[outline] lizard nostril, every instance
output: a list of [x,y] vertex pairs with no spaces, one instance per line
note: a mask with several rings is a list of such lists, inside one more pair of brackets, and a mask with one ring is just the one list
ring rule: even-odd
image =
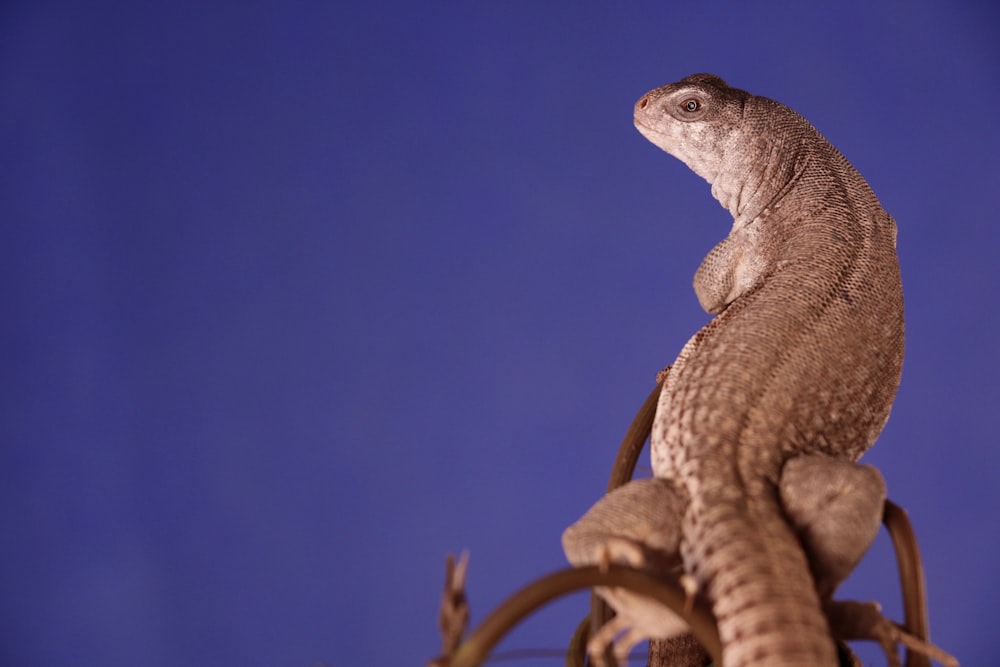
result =
[[637,104],[637,108],[640,109],[645,109],[648,103],[648,96],[643,96],[645,97],[641,98]]

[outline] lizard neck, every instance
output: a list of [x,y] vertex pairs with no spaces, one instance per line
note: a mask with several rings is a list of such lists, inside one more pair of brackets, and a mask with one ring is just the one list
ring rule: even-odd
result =
[[719,177],[712,183],[712,195],[730,212],[734,219],[733,229],[737,229],[768,213],[773,202],[780,199],[786,191],[790,189],[802,172],[807,159],[790,164],[787,160],[783,162],[777,158],[781,148],[775,148],[774,154],[764,156],[764,166],[757,165],[749,165],[735,173],[720,173]]
[[744,122],[756,127],[763,126],[769,129],[749,139],[745,133],[735,132],[728,143],[722,162],[718,169],[705,177],[712,185],[712,194],[734,217],[734,229],[742,227],[768,211],[773,202],[780,200],[801,175],[809,161],[808,147],[818,134],[805,120],[776,111],[779,104],[765,98],[754,97],[747,101],[744,111]]

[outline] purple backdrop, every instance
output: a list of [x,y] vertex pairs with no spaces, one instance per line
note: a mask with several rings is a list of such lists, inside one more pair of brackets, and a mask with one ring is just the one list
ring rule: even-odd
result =
[[[436,613],[446,551],[471,549],[470,595],[475,621],[517,587],[564,564],[558,535],[600,495],[620,436],[660,370],[704,321],[690,283],[701,258],[728,230],[729,218],[701,180],[632,129],[631,106],[647,90],[697,71],[719,73],[734,85],[780,100],[804,114],[859,167],[899,225],[899,246],[907,303],[908,346],[902,387],[888,428],[866,459],[884,471],[891,497],[909,510],[924,548],[934,639],[972,666],[1000,659],[993,621],[1000,557],[998,451],[994,413],[998,390],[997,217],[1000,87],[1000,12],[985,2],[870,3],[850,0],[833,7],[801,3],[424,3],[272,2],[215,3],[7,2],[0,11],[0,286],[4,315],[0,487],[0,663],[7,665],[418,665],[437,652]],[[502,648],[562,648],[586,605],[578,595],[530,619]],[[894,561],[882,537],[842,596],[880,600],[899,617]],[[561,658],[537,656],[514,664],[559,665]],[[869,646],[867,663],[884,664]]]

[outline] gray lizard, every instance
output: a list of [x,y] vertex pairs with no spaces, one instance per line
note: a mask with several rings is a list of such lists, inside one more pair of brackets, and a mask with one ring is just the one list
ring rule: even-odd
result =
[[[572,563],[619,562],[652,569],[678,567],[693,594],[706,597],[717,619],[725,666],[836,665],[837,658],[823,603],[862,555],[876,532],[885,492],[880,475],[854,462],[873,442],[887,420],[900,379],[904,343],[903,300],[895,246],[896,226],[863,178],[833,146],[799,114],[777,102],[730,87],[716,75],[697,74],[647,93],[635,105],[635,126],[652,143],[681,160],[712,185],[712,194],[735,217],[731,232],[707,256],[695,274],[694,287],[702,307],[717,316],[691,338],[667,372],[650,439],[654,479],[609,495],[564,534],[563,545]],[[619,650],[644,637],[668,637],[684,625],[641,605],[631,593],[604,590],[618,617],[597,639],[597,649],[619,637]]]

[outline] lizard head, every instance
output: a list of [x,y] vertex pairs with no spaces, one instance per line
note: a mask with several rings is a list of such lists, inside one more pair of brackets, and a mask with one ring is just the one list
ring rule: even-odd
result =
[[634,123],[639,132],[655,145],[681,160],[696,173],[712,183],[728,164],[727,154],[734,144],[742,141],[740,130],[746,101],[750,96],[747,92],[729,87],[721,77],[709,74],[694,74],[679,81],[650,91],[637,100],[634,110]]

